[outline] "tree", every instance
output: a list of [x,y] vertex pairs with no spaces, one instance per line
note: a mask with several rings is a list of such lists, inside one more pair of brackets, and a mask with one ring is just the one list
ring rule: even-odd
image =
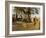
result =
[[19,13],[22,13],[22,10],[24,14],[28,16],[28,18],[26,20],[29,22],[31,22],[30,16],[31,14],[31,8],[27,7],[28,8],[24,7],[15,7],[14,12],[16,9],[16,16],[18,12]]
[[28,8],[27,14],[28,16],[28,21],[31,22],[30,16],[31,18],[31,11],[30,13],[31,9],[32,8]]
[[39,8],[32,8],[32,12],[31,10],[32,14],[39,14]]
[[[24,9],[24,7],[14,7],[14,11],[16,14],[16,18],[22,20],[22,12]],[[19,14],[21,18],[17,18],[18,16]],[[21,14],[20,15],[20,13],[21,13]]]
[[25,8],[25,10],[23,10],[24,14],[28,16],[28,18],[27,18],[29,23],[30,21],[31,23],[30,15],[31,17],[31,8]]

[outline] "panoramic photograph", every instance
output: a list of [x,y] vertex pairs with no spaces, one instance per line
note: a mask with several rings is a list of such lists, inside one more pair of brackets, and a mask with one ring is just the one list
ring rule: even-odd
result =
[[33,30],[40,30],[40,8],[32,7],[13,7],[12,11],[13,9],[12,18],[12,31],[20,31]]

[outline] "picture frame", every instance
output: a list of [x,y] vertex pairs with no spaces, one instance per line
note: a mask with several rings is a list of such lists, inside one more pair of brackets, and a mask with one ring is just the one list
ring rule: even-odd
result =
[[[45,34],[45,4],[44,3],[36,3],[36,2],[19,2],[19,1],[7,1],[5,2],[5,35],[6,37],[18,37],[18,36],[35,36],[35,35],[44,35]],[[15,9],[17,9],[17,12],[18,12],[18,8],[21,13],[20,9],[22,10],[23,9],[24,11],[26,11],[30,9],[32,10],[32,9],[35,10],[35,11],[33,11],[31,14],[34,13],[34,17],[36,12],[35,11],[38,11],[39,10],[40,12],[37,12],[41,14],[38,14],[36,16],[38,16],[40,18],[40,26],[37,26],[37,28],[34,28],[34,27],[30,27],[30,25],[29,25],[29,21],[26,20],[27,21],[27,23],[25,21],[24,24],[26,23],[26,25],[24,25],[26,27],[27,24],[28,24],[29,28],[25,29],[22,27],[23,29],[22,29],[19,26],[16,28],[16,26],[15,27],[12,26],[14,25],[14,22],[12,21],[13,18],[11,17],[14,16],[13,14],[15,14],[16,13],[16,10],[15,13],[13,13],[13,9],[15,8]],[[16,21],[17,24],[19,22],[20,23],[19,21],[19,17],[18,20]],[[24,16],[24,15],[19,13],[19,14]],[[29,13],[28,14],[26,14],[27,16],[25,18],[28,16]],[[38,9],[38,10],[35,10],[35,8]],[[21,22],[23,26],[23,22]],[[13,28],[15,28],[15,30]],[[21,9],[21,8],[23,8]],[[30,8],[28,9],[28,8]],[[27,9],[25,10],[25,9]],[[38,22],[37,22],[39,24]],[[29,29],[30,28],[30,30]],[[19,16],[19,15],[18,15]],[[21,18],[21,17],[20,17]],[[17,19],[17,18],[16,18]],[[28,18],[27,19],[28,19]],[[32,22],[33,23],[33,22]],[[32,25],[33,26],[33,25]],[[20,28],[20,29],[19,29]],[[21,30],[20,30],[21,29]],[[23,29],[24,29],[24,30]],[[28,30],[27,30],[28,29]]]

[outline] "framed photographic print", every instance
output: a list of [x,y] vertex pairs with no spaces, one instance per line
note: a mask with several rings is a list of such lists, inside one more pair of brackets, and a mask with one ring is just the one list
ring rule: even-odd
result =
[[6,33],[5,35],[8,36],[16,36],[14,37],[19,36],[26,36],[39,35],[44,35],[45,33],[45,4],[43,3],[38,3],[28,2],[24,2],[12,1],[8,1],[4,4],[6,4],[5,11],[6,11],[5,16],[5,20],[6,24],[5,28],[6,27],[5,31],[6,30],[5,34]]

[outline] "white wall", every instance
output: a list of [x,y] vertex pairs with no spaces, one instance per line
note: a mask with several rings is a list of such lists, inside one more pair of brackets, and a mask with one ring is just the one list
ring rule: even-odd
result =
[[[0,38],[4,38],[5,35],[5,0],[0,0]],[[43,35],[42,36],[40,35],[40,36],[17,37],[17,38],[46,38],[46,33],[45,33],[45,35]],[[16,1],[24,1],[25,2],[26,1],[26,2],[43,2],[46,3],[46,0],[16,0]],[[45,32],[46,32],[46,26],[45,26]],[[46,4],[45,5],[46,6]],[[46,7],[45,8],[46,9]],[[45,13],[46,14],[46,13]],[[46,16],[46,15],[45,15]],[[46,18],[45,19],[46,19]],[[46,21],[46,20],[45,20]],[[45,25],[46,25],[46,24]]]

